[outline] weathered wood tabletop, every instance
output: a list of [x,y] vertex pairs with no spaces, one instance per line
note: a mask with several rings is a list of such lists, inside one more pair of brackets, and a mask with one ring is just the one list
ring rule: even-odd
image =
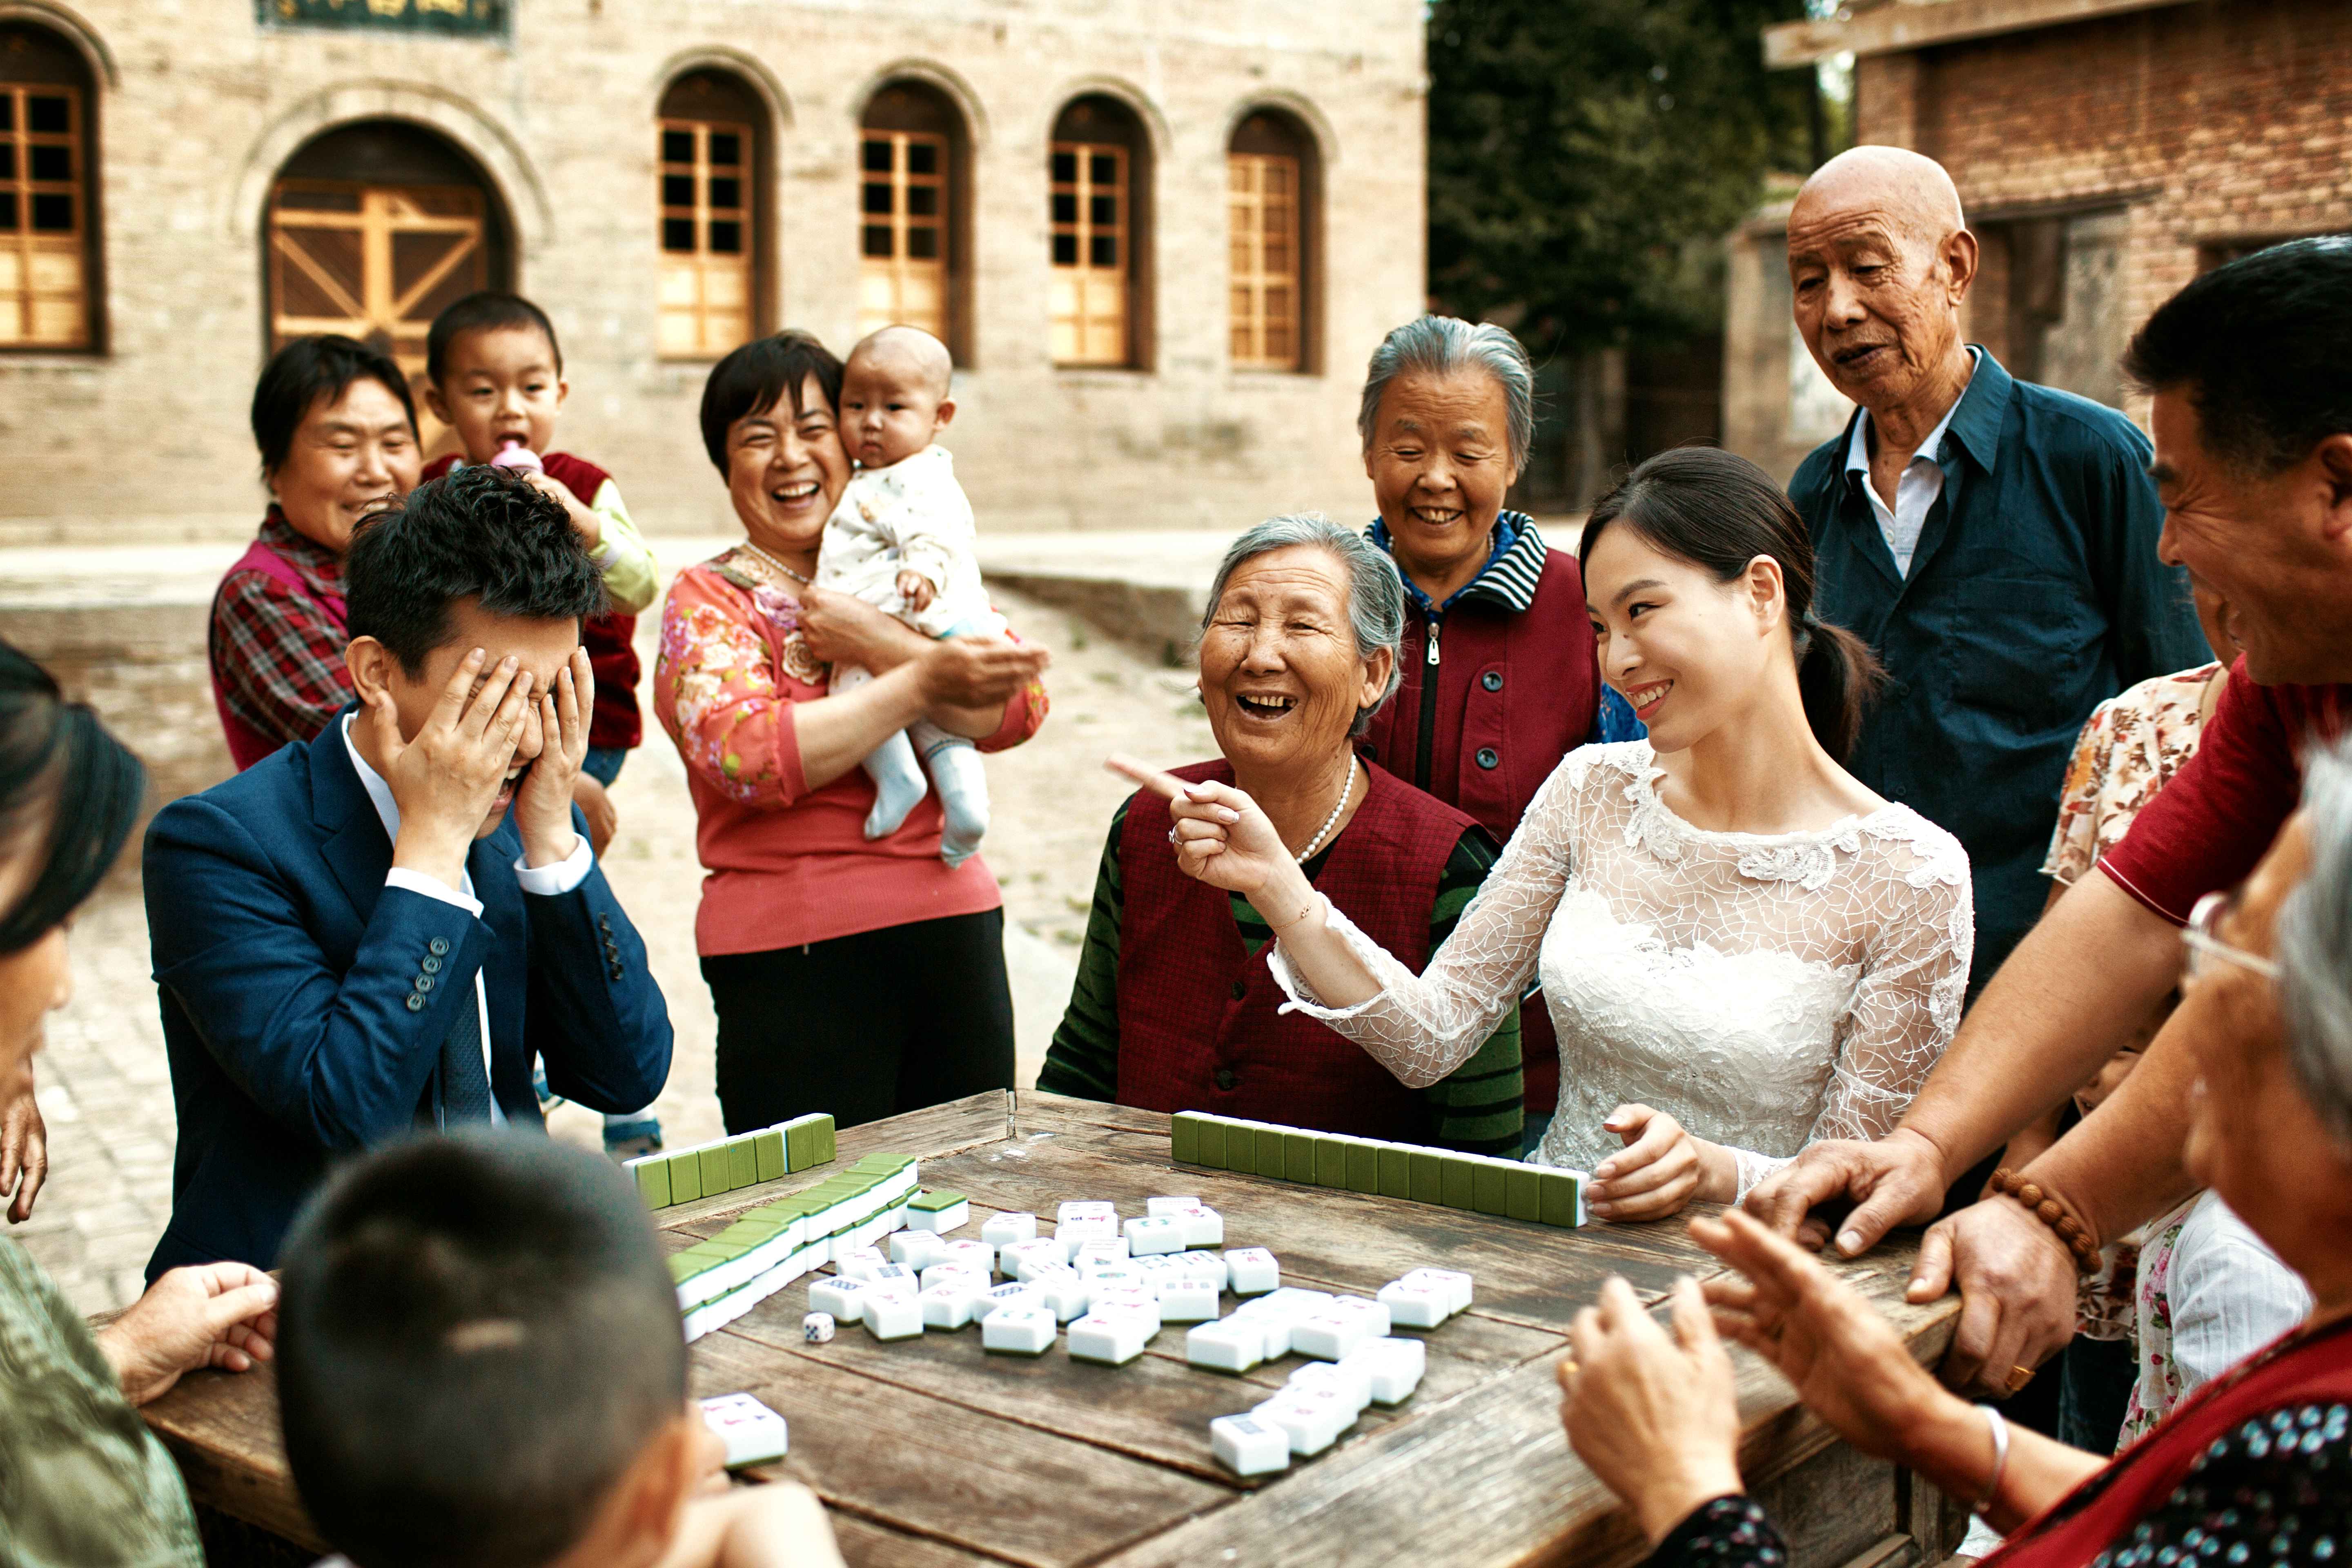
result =
[[[1280,1258],[1285,1283],[1367,1294],[1415,1266],[1465,1268],[1476,1279],[1473,1310],[1428,1333],[1428,1371],[1417,1394],[1392,1412],[1371,1406],[1337,1446],[1260,1483],[1238,1481],[1212,1458],[1207,1423],[1264,1399],[1296,1363],[1286,1360],[1236,1379],[1186,1365],[1181,1326],[1162,1330],[1141,1359],[1118,1368],[1073,1362],[1059,1345],[1037,1360],[984,1354],[977,1329],[884,1345],[851,1327],[823,1346],[802,1342],[805,1288],[794,1285],[691,1349],[693,1393],[750,1392],[789,1419],[791,1455],[764,1471],[805,1481],[829,1504],[846,1559],[857,1564],[1297,1564],[1627,1563],[1643,1555],[1631,1520],[1565,1445],[1552,1372],[1572,1316],[1615,1273],[1655,1304],[1680,1273],[1715,1269],[1677,1222],[1569,1230],[1172,1163],[1166,1116],[1024,1091],[1013,1116],[992,1093],[842,1132],[840,1160],[882,1150],[918,1156],[924,1184],[971,1194],[970,1236],[997,1210],[1051,1212],[1063,1199],[1110,1199],[1130,1214],[1155,1194],[1198,1194],[1224,1215],[1227,1247],[1266,1246]],[[1738,1350],[1744,1473],[1789,1535],[1796,1568],[1886,1568],[1943,1558],[1958,1513],[1921,1481],[1846,1447],[1801,1408],[1779,1374]],[[273,1384],[266,1373],[195,1373],[144,1413],[179,1460],[199,1504],[307,1547],[322,1547],[295,1500],[277,1429]],[[1908,1245],[1835,1267],[1889,1315],[1923,1362],[1942,1352],[1957,1305],[1906,1306]],[[673,1249],[718,1232],[735,1214],[823,1179],[836,1164],[657,1213]]]

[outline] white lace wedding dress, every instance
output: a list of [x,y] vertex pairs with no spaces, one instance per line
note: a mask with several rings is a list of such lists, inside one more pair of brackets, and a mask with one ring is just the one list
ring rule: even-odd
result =
[[1646,741],[1580,747],[1548,780],[1450,940],[1417,978],[1332,910],[1328,918],[1385,989],[1355,1007],[1325,1008],[1276,947],[1271,968],[1297,1008],[1329,1023],[1412,1087],[1434,1083],[1469,1057],[1536,973],[1556,1025],[1562,1068],[1557,1113],[1534,1159],[1588,1171],[1623,1144],[1600,1124],[1619,1103],[1642,1102],[1672,1114],[1694,1135],[1734,1150],[1742,1194],[1815,1139],[1881,1137],[1906,1110],[1958,1026],[1973,940],[1968,859],[1956,838],[1899,804],[1813,832],[1772,836],[1703,831],[1678,818],[1656,795],[1657,769]]

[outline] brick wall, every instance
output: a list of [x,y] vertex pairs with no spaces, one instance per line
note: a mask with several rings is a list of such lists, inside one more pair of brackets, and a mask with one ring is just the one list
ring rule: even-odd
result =
[[[694,413],[707,365],[660,361],[655,349],[654,113],[665,84],[693,65],[730,66],[775,99],[776,318],[846,350],[857,312],[856,108],[885,76],[909,69],[950,85],[972,121],[973,367],[961,380],[952,447],[984,529],[1238,524],[1297,506],[1368,510],[1351,417],[1363,363],[1381,334],[1422,309],[1424,286],[1423,7],[1412,0],[1171,0],[1147,7],[1084,0],[525,0],[506,40],[259,26],[253,0],[14,1],[4,19],[53,18],[110,63],[100,96],[109,351],[103,356],[0,354],[0,541],[232,536],[249,530],[262,501],[245,413],[264,345],[260,217],[274,171],[309,134],[362,115],[387,114],[436,127],[485,166],[515,223],[518,285],[548,307],[564,337],[572,394],[559,438],[614,469],[649,531],[688,532],[729,526],[722,489],[701,451]],[[1045,142],[1059,107],[1087,90],[1110,90],[1139,105],[1154,143],[1152,369],[1058,371],[1048,362]],[[1307,375],[1235,372],[1226,363],[1224,142],[1240,115],[1260,103],[1292,108],[1318,135],[1323,173],[1320,367]]]

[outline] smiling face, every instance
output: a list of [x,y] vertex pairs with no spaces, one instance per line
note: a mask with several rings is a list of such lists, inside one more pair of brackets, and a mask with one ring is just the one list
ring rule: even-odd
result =
[[787,397],[737,419],[728,428],[726,441],[730,498],[752,542],[772,552],[813,552],[849,478],[849,462],[839,436],[833,408],[814,374],[803,383],[797,414]]
[[840,425],[848,453],[867,468],[887,467],[924,450],[952,420],[956,405],[948,396],[951,366],[945,348],[927,333],[894,327],[870,336],[854,350],[844,370]]
[[1792,660],[1780,567],[1768,556],[1759,556],[1744,574],[1721,584],[1709,570],[1661,552],[1633,528],[1619,522],[1603,531],[1585,561],[1584,577],[1601,672],[1649,728],[1651,745],[1662,754],[1688,748],[1756,704],[1772,659]]
[[1403,374],[1391,381],[1381,393],[1365,462],[1379,512],[1389,531],[1399,565],[1416,580],[1446,577],[1465,563],[1484,563],[1506,494],[1514,478],[1507,444],[1508,409],[1505,389],[1493,374],[1475,368],[1445,375]]
[[487,463],[507,446],[518,444],[535,453],[545,453],[553,438],[554,421],[568,393],[553,346],[544,332],[530,327],[502,327],[463,333],[448,345],[442,382],[426,389],[430,409],[457,431],[468,463]]
[[1393,649],[1378,649],[1370,659],[1360,655],[1349,615],[1349,584],[1348,566],[1330,552],[1315,545],[1293,545],[1244,561],[1229,576],[1203,633],[1200,652],[1199,690],[1221,752],[1244,781],[1309,777],[1346,751],[1357,712],[1381,700],[1393,664]]
[[405,407],[390,389],[370,376],[352,380],[339,395],[316,399],[295,430],[284,461],[267,477],[270,490],[289,524],[300,534],[340,555],[347,547],[353,529],[363,517],[412,490],[419,481],[422,465],[416,433]]
[[1891,149],[1862,148],[1842,155],[1810,179],[1790,212],[1787,241],[1795,322],[1814,360],[1841,394],[1877,413],[1905,407],[1936,387],[1959,349],[1959,309],[1975,277],[1977,243],[1963,226],[1948,175],[1928,160]]

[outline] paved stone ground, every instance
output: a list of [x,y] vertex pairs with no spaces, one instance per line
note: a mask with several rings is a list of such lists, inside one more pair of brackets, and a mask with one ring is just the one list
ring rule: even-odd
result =
[[[990,760],[994,826],[983,855],[1004,887],[1023,1084],[1030,1082],[1066,995],[1108,819],[1128,786],[1100,769],[1101,757],[1116,749],[1170,764],[1213,753],[1188,672],[1163,668],[1066,614],[1003,592],[998,600],[1023,635],[1053,649],[1056,661],[1046,678],[1053,714],[1034,742]],[[52,1172],[31,1221],[13,1231],[86,1313],[120,1306],[137,1295],[144,1263],[168,1212],[174,1122],[135,875],[124,875],[85,910],[73,933],[76,996],[52,1021],[37,1072],[52,1147]],[[656,975],[670,1003],[678,1042],[670,1082],[658,1105],[673,1144],[715,1135],[720,1129],[712,1089],[714,1022],[693,951],[692,917],[700,877],[682,764],[657,731],[631,760],[614,791],[622,826],[605,869],[646,940]],[[143,743],[174,754],[204,752],[209,705],[177,699],[168,706],[173,729]],[[131,714],[154,711],[153,696],[109,687],[97,681],[100,704],[131,734]],[[593,1143],[597,1119],[569,1107],[553,1118],[556,1135]],[[641,622],[650,669],[653,618]]]

